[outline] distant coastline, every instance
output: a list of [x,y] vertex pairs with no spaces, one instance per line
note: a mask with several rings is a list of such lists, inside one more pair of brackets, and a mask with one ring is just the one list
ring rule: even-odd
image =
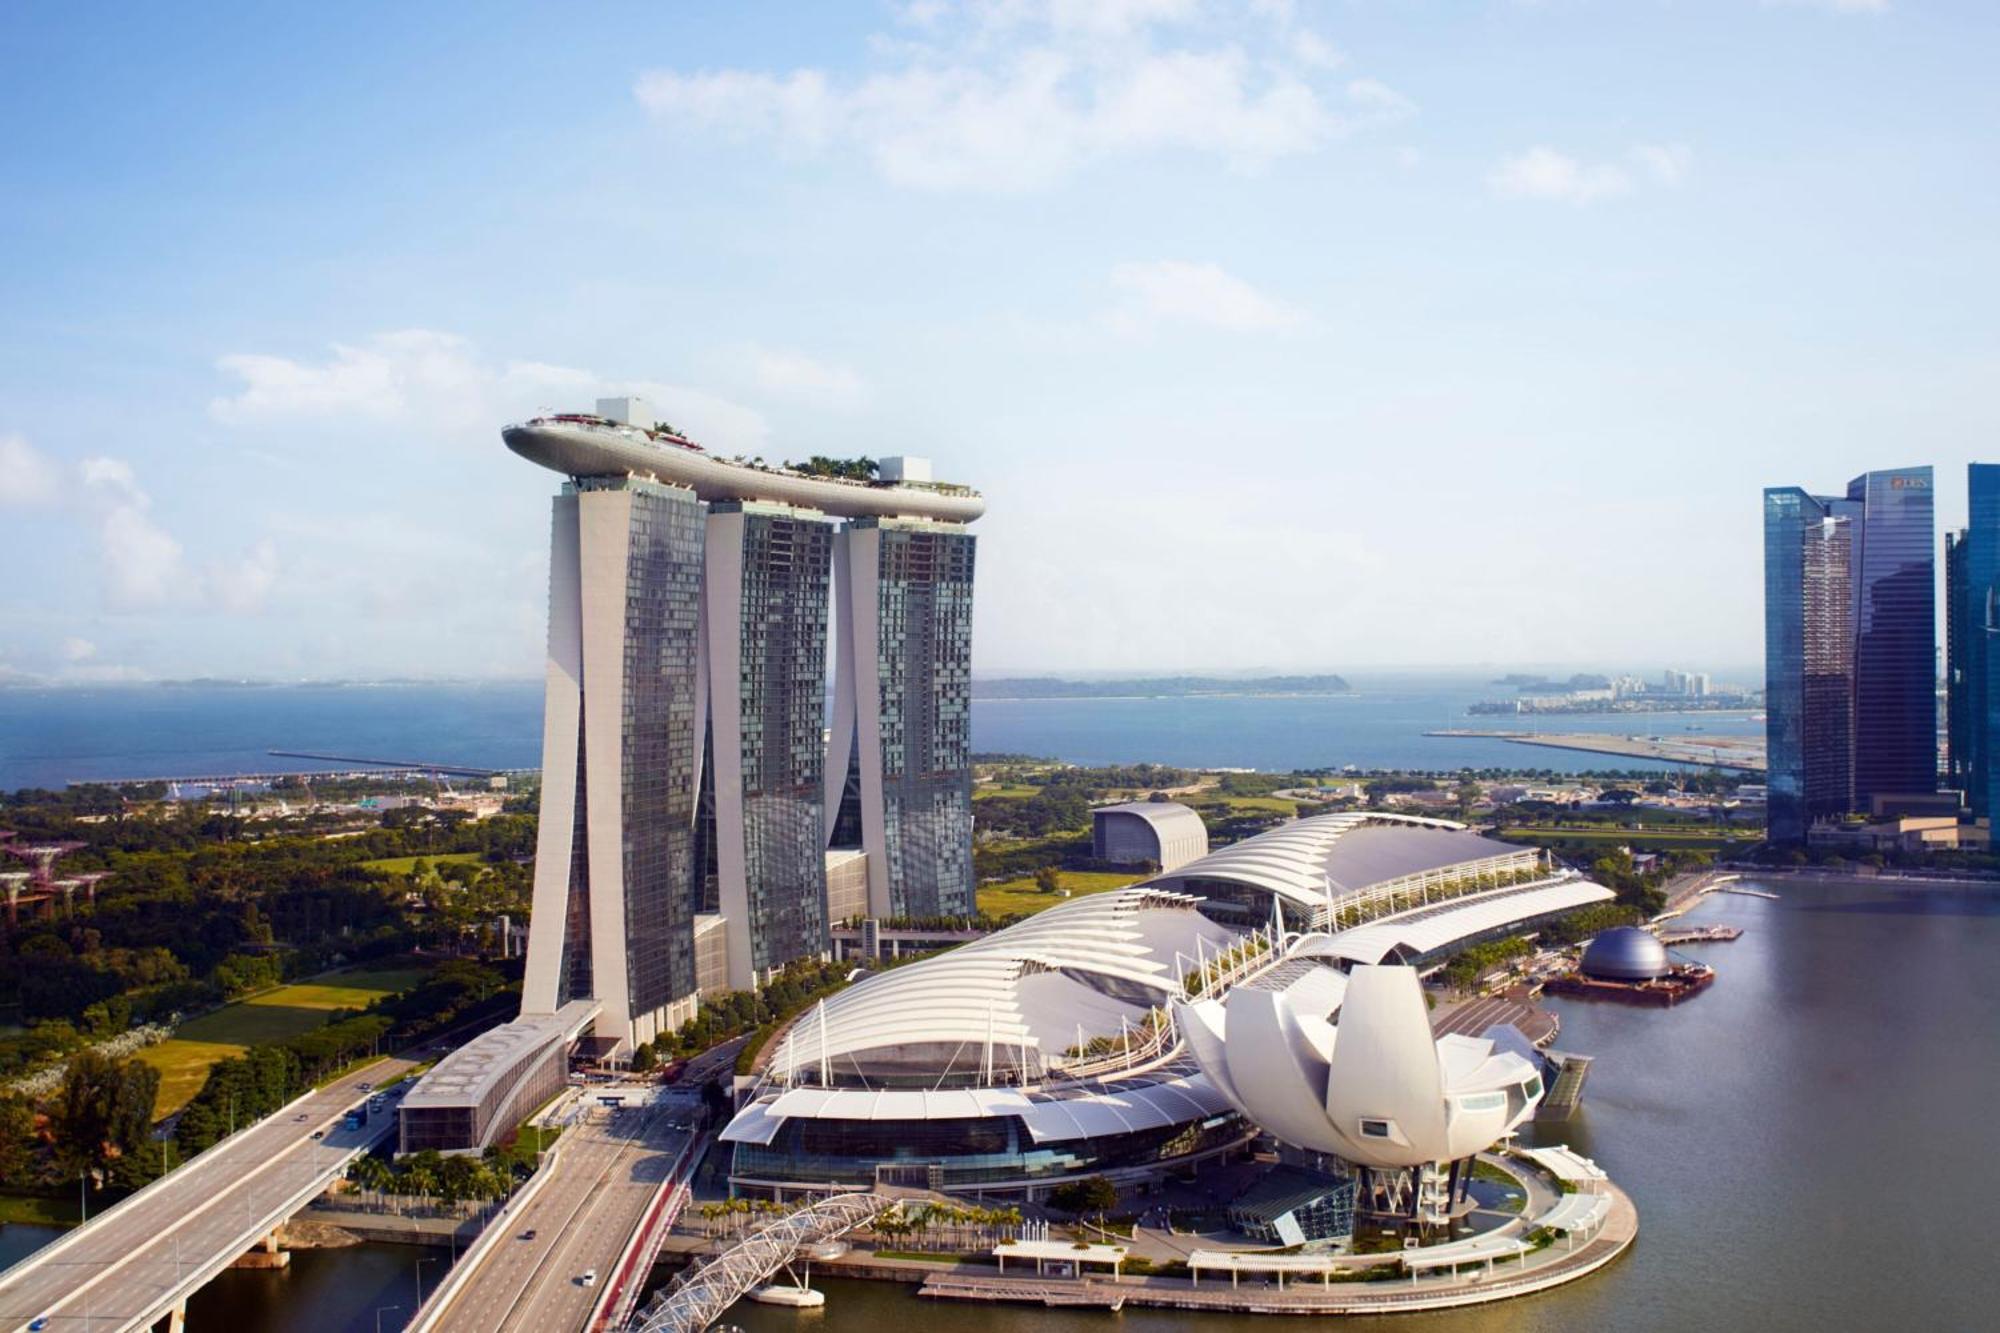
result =
[[1327,675],[1232,678],[1185,676],[1091,680],[1075,680],[1053,677],[973,679],[972,698],[987,701],[1146,699],[1200,697],[1300,697],[1351,694],[1350,684],[1339,675]]

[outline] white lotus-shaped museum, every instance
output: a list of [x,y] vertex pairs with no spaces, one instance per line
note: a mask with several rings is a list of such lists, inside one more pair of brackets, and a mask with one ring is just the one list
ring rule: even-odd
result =
[[1325,986],[1291,986],[1281,990],[1239,985],[1220,1000],[1176,1005],[1180,1030],[1205,1075],[1245,1117],[1287,1143],[1381,1170],[1457,1162],[1486,1149],[1530,1117],[1543,1092],[1535,1064],[1484,1039],[1453,1035],[1434,1040],[1424,995],[1413,967],[1359,965],[1347,977],[1334,1024],[1294,1002],[1327,995]]

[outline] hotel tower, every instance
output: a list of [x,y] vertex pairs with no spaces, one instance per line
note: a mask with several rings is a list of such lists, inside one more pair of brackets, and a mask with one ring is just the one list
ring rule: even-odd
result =
[[[547,1014],[578,998],[601,1005],[595,1033],[608,1052],[649,1040],[691,1018],[702,994],[754,987],[787,962],[828,952],[830,927],[846,917],[970,914],[972,901],[969,700],[974,538],[966,528],[985,508],[975,491],[932,481],[924,459],[888,458],[870,481],[723,460],[655,424],[643,399],[600,399],[596,413],[541,417],[502,432],[509,449],[568,478],[554,504],[541,808],[523,1014]],[[834,653],[832,718],[827,717],[828,652]]]

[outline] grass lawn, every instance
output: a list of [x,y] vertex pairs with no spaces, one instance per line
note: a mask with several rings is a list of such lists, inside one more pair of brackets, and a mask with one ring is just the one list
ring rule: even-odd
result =
[[469,852],[465,853],[446,853],[427,856],[410,856],[374,859],[360,863],[367,869],[406,875],[411,873],[417,861],[424,860],[434,865],[443,864],[482,864],[485,858],[479,853]]
[[180,1110],[199,1090],[212,1064],[241,1054],[251,1045],[281,1041],[323,1025],[334,1010],[363,1008],[373,1000],[414,986],[429,970],[421,967],[394,966],[327,973],[250,997],[183,1024],[169,1041],[143,1049],[136,1057],[160,1070],[163,1077],[153,1112],[156,1120]]
[[1247,796],[1227,795],[1211,792],[1204,792],[1188,798],[1188,802],[1197,809],[1224,806],[1232,813],[1265,812],[1291,816],[1298,812],[1299,802],[1270,796]]
[[[1031,875],[978,888],[977,905],[980,910],[992,915],[1038,912],[1070,900],[1038,891]],[[1060,885],[1070,891],[1072,898],[1127,887],[1144,877],[1136,872],[1090,872],[1059,870]]]
[[1038,787],[1018,784],[995,784],[976,785],[973,795],[975,799],[1028,799],[1040,794],[1042,789]]

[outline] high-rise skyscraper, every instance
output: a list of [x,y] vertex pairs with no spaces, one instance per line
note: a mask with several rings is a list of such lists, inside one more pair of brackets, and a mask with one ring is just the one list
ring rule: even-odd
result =
[[835,526],[820,515],[768,504],[717,500],[708,519],[706,627],[711,766],[704,773],[716,797],[704,806],[713,820],[718,908],[727,920],[745,927],[727,931],[729,986],[747,990],[777,965],[829,950],[823,829],[829,573]]
[[1851,516],[1844,501],[1816,498],[1796,488],[1771,488],[1764,493],[1768,830],[1773,841],[1801,841],[1811,821],[1852,809],[1853,704],[1851,622]]
[[[828,950],[827,853],[844,785],[828,775],[853,773],[854,842],[865,849],[872,911],[927,915],[971,911],[969,679],[973,539],[963,526],[983,513],[983,500],[964,487],[932,482],[921,459],[885,459],[879,481],[722,461],[654,423],[642,399],[599,400],[598,414],[544,417],[503,432],[510,449],[570,477],[554,505],[543,785],[523,1012],[547,1014],[574,998],[599,1002],[597,1033],[612,1050],[644,1042],[692,1017],[703,991],[756,986],[783,964]],[[826,753],[827,658],[837,549],[839,622],[866,623],[865,637],[836,672],[835,766]],[[867,660],[866,672],[846,669],[851,654]]]
[[1870,807],[1874,800],[1936,791],[1935,608],[1931,469],[1923,467],[1867,473],[1851,482],[1846,497],[1817,497],[1795,487],[1771,488],[1764,493],[1767,744],[1770,836],[1777,841],[1799,841],[1814,820]]
[[974,538],[957,526],[867,518],[850,523],[842,535],[838,562],[840,630],[828,795],[828,833],[833,842],[862,846],[868,854],[869,914],[880,918],[970,915],[975,909],[971,855],[970,680]]
[[626,477],[598,476],[567,483],[554,505],[541,812],[524,1000],[533,1012],[550,1012],[569,1000],[594,996],[619,1023],[615,1035],[641,1043],[694,1013],[694,803],[700,769],[700,624],[705,514],[692,492]]
[[1947,536],[1947,628],[1948,748],[1952,783],[1964,792],[1972,815],[1992,820],[1996,795],[2000,795],[2000,756],[1994,746],[1999,733],[1993,704],[2000,699],[2000,653],[1994,652],[1994,634],[2000,631],[2000,465],[1975,463],[1968,466],[1969,525],[1961,533]]
[[1854,554],[1855,716],[1855,799],[1858,810],[1868,811],[1875,798],[1935,793],[1938,779],[1937,724],[1936,530],[1930,466],[1867,472],[1849,484],[1848,499],[1862,508]]

